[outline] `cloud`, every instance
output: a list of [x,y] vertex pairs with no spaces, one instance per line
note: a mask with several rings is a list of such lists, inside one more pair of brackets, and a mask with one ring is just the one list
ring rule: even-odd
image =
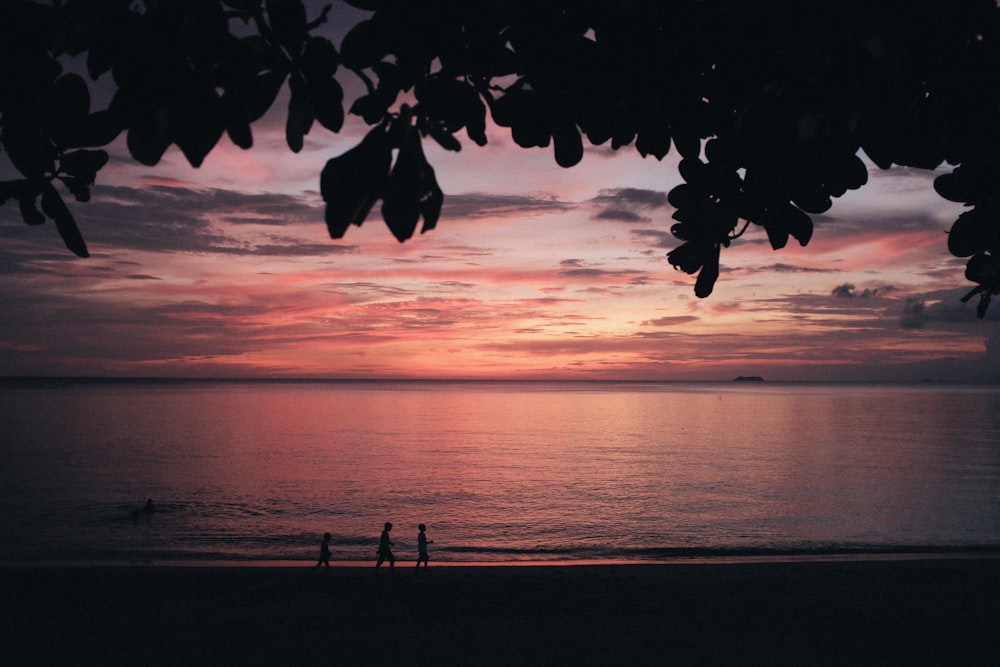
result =
[[586,264],[582,259],[567,259],[560,262],[561,268],[557,274],[563,278],[592,280],[598,282],[605,282],[609,279],[617,282],[623,278],[628,279],[628,284],[646,284],[649,280],[649,276],[646,272],[632,269],[606,269]]
[[594,219],[630,222],[649,222],[652,218],[641,213],[669,206],[666,192],[635,188],[602,189],[598,195],[589,201],[590,205],[599,209],[593,216]]
[[905,300],[899,316],[899,324],[901,328],[908,329],[928,328],[932,325],[954,329],[955,325],[963,325],[979,331],[990,323],[1000,322],[1000,309],[991,307],[981,321],[977,316],[975,304],[962,302],[961,297],[968,291],[963,288],[955,290],[946,290],[910,297]]
[[575,203],[561,201],[556,196],[547,194],[527,195],[503,195],[484,193],[465,193],[467,194],[446,195],[442,210],[442,219],[455,218],[519,217],[529,215],[539,215],[547,213],[568,211],[577,207]]
[[600,206],[617,205],[644,208],[660,208],[669,206],[667,192],[646,189],[632,188],[602,189],[599,194],[590,201]]
[[652,320],[644,321],[642,326],[665,327],[674,327],[698,321],[701,318],[694,316],[667,316]]
[[837,272],[837,269],[828,269],[802,266],[779,262],[763,266],[751,267],[743,270],[751,273],[755,272],[774,273],[826,273]]
[[601,211],[594,215],[594,219],[603,220],[613,220],[627,222],[648,222],[652,220],[649,217],[640,215],[630,210],[613,208],[609,208]]
[[218,245],[214,246],[206,251],[222,254],[253,256],[284,257],[297,256],[318,256],[333,255],[357,252],[355,247],[336,244],[314,243],[302,243],[288,237],[285,243],[261,243],[254,245],[226,246]]
[[652,241],[653,246],[657,248],[668,249],[672,249],[680,245],[682,241],[678,240],[673,234],[668,231],[653,229],[640,229],[631,231],[632,236],[639,238],[641,240],[647,240]]
[[993,365],[1000,367],[1000,332],[995,332],[985,339],[985,353],[984,358],[990,360]]
[[951,168],[945,165],[933,170],[922,169],[897,165],[887,170],[880,169],[869,161],[865,160],[869,167],[870,183],[877,184],[883,190],[897,195],[914,193],[919,194],[934,193],[933,182],[940,174],[950,172]]
[[855,296],[854,290],[855,286],[849,283],[845,283],[834,288],[831,292],[833,296],[838,297],[851,298]]
[[36,276],[44,274],[60,275],[64,266],[68,267],[76,263],[77,258],[64,248],[61,241],[54,233],[44,233],[50,230],[38,227],[12,227],[8,225],[0,225],[0,275],[15,276]]
[[887,286],[871,288],[865,288],[860,292],[856,292],[856,286],[851,283],[844,283],[833,288],[830,295],[840,298],[870,298],[890,293],[897,289],[892,286]]
[[922,327],[926,318],[924,313],[925,305],[922,300],[914,299],[907,299],[904,304],[900,319],[900,326],[905,329],[917,329]]
[[[310,195],[295,196],[271,193],[247,193],[218,189],[201,189],[159,180],[146,180],[144,187],[131,188],[112,186],[96,187],[92,202],[72,208],[80,228],[92,253],[120,250],[277,256],[318,256],[355,252],[355,247],[343,244],[305,241],[290,234],[277,235],[267,229],[287,228],[297,225],[323,225],[323,210]],[[36,251],[30,259],[36,264],[43,257]],[[248,235],[247,227],[260,226],[260,231]],[[43,240],[51,247],[53,242],[49,236]],[[13,235],[4,229],[4,236]]]

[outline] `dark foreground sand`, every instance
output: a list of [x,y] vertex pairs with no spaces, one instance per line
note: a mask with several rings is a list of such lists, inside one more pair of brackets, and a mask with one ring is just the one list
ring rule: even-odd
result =
[[1000,665],[1000,558],[975,558],[890,561],[510,567],[439,567],[415,574],[409,565],[374,578],[371,568],[335,568],[329,576],[307,574],[309,568],[0,568],[0,665],[179,664],[487,665],[858,664]]

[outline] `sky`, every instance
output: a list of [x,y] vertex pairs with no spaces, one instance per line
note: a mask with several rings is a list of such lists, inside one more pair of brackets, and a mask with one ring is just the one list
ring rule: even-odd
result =
[[[550,149],[520,149],[504,128],[490,127],[484,149],[465,140],[460,153],[448,153],[427,140],[424,147],[446,197],[438,228],[400,244],[391,236],[376,207],[365,223],[335,242],[327,236],[318,179],[325,162],[357,144],[366,128],[355,118],[337,135],[315,125],[298,155],[285,146],[282,100],[254,128],[254,148],[241,151],[225,137],[197,170],[173,147],[154,168],[130,160],[122,138],[108,147],[112,162],[99,173],[90,203],[69,202],[92,255],[82,260],[65,249],[52,223],[26,227],[12,202],[0,208],[0,376],[48,376],[511,379],[727,381],[740,374],[780,381],[905,381],[996,382],[1000,375],[1000,303],[979,321],[974,304],[958,301],[972,286],[964,278],[964,261],[947,253],[946,233],[963,206],[943,200],[932,189],[935,172],[871,167],[868,185],[837,200],[829,212],[817,216],[810,244],[772,251],[762,228],[753,226],[722,255],[722,273],[710,298],[694,297],[694,277],[672,269],[665,254],[676,245],[667,193],[680,182],[674,151],[661,162],[641,158],[634,148],[589,147],[579,166],[560,169]],[[0,158],[0,180],[18,177]]]

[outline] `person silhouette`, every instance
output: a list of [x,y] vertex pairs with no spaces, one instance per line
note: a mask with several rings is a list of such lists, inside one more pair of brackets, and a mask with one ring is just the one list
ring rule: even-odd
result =
[[425,524],[419,524],[418,528],[419,530],[417,541],[418,547],[418,556],[416,566],[417,570],[419,570],[421,561],[422,563],[423,561],[425,570],[428,566],[429,556],[428,557],[427,546],[429,544],[433,544],[432,540],[428,541],[425,533],[426,529]]
[[130,516],[133,521],[137,521],[144,515],[149,516],[155,513],[156,509],[152,499],[147,499],[146,503],[140,508],[134,509]]
[[312,571],[314,571],[324,565],[325,567],[326,574],[329,574],[329,569],[330,567],[329,562],[330,554],[329,543],[331,539],[331,534],[327,531],[323,537],[317,562]]
[[392,523],[386,522],[380,537],[380,542],[377,552],[378,558],[376,566],[376,576],[383,562],[387,560],[389,563],[390,570],[394,572],[394,556],[390,548],[395,544],[390,539],[389,534],[392,528]]

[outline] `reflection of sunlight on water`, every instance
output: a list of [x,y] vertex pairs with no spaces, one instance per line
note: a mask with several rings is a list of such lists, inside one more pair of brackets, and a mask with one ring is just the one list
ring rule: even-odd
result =
[[[6,450],[27,472],[0,492],[0,509],[22,549],[32,553],[67,551],[82,558],[111,553],[151,554],[158,559],[314,559],[322,532],[331,531],[334,560],[371,560],[381,523],[392,520],[397,553],[404,560],[416,552],[416,524],[427,523],[433,561],[653,558],[673,550],[1000,544],[1000,455],[994,446],[1000,423],[989,421],[1000,400],[997,390],[856,387],[687,385],[375,384],[366,385],[246,384],[62,388],[74,437],[44,424],[31,395],[2,397],[19,414],[18,448]],[[162,511],[142,521],[93,521],[100,514],[119,514],[150,496]],[[35,530],[13,515],[14,506],[29,508]]]

